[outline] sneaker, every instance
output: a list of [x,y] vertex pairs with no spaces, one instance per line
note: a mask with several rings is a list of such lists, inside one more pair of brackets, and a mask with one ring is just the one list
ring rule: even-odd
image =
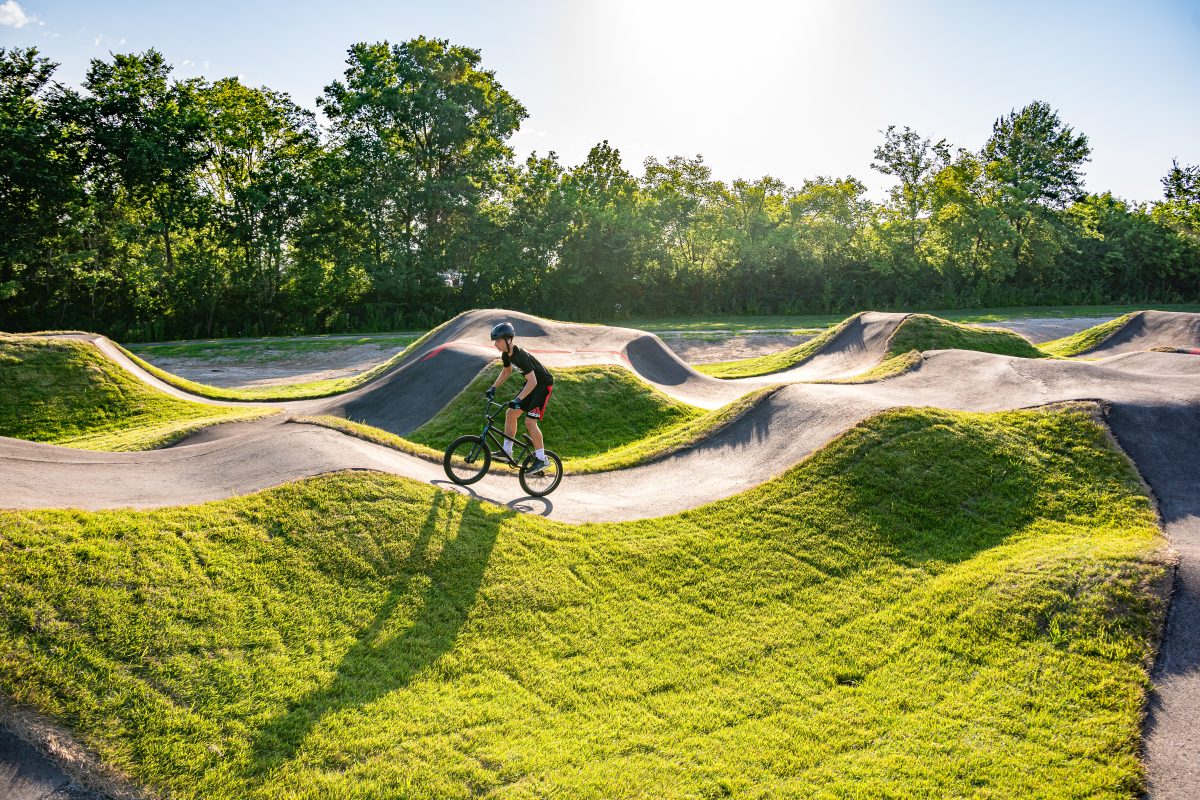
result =
[[542,473],[550,464],[547,459],[536,459],[536,457],[527,470],[527,473]]
[[504,451],[502,450],[496,450],[491,453],[492,458],[501,462],[502,463],[513,466],[517,466],[513,458]]

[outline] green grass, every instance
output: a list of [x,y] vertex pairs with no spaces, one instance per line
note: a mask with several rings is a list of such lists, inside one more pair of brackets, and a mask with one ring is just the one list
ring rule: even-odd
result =
[[815,355],[861,314],[856,314],[845,319],[839,324],[795,347],[761,356],[731,361],[694,365],[694,369],[712,377],[727,379],[746,377],[753,377],[781,372],[801,365]]
[[[720,315],[643,318],[615,321],[611,324],[651,331],[722,331],[730,333],[758,330],[783,330],[825,328],[836,324],[845,319],[843,315],[818,314],[814,315]],[[922,312],[947,320],[963,323],[1000,323],[1006,320],[1021,319],[1117,316],[1140,310],[1160,310],[1200,312],[1200,304],[1184,304],[1056,306],[999,307],[978,309],[888,308],[874,309],[882,311]]]
[[614,321],[608,324],[655,332],[683,332],[736,334],[741,332],[765,330],[791,332],[810,332],[823,330],[842,321],[846,315],[716,315],[644,318]]
[[972,414],[906,409],[872,418],[789,472],[751,492],[673,517],[618,524],[570,526],[484,504],[405,479],[365,472],[338,473],[205,505],[140,512],[0,512],[0,691],[70,727],[109,764],[162,794],[180,798],[567,798],[1064,796],[1134,798],[1145,785],[1138,757],[1139,725],[1168,574],[1153,511],[1129,468],[1085,410]]
[[924,361],[921,352],[917,350],[910,350],[882,361],[874,367],[862,373],[847,378],[813,381],[817,383],[850,384],[862,384],[879,382],[885,379],[898,376],[917,369]]
[[[750,393],[719,409],[705,412],[653,430],[643,437],[621,444],[615,444],[610,449],[587,456],[564,457],[564,473],[578,475],[623,469],[651,462],[696,445],[738,419],[779,387],[768,387]],[[446,444],[436,448],[409,440],[372,426],[328,415],[295,417],[294,422],[319,425],[441,464]],[[504,469],[504,465],[493,462],[493,469]],[[518,433],[523,432],[523,424],[519,424]],[[552,448],[547,435],[547,447]]]
[[218,407],[173,398],[142,383],[108,359],[89,343],[0,334],[0,435],[79,448],[110,451],[152,449],[170,444],[201,428],[222,422],[253,419],[275,412],[271,409]]
[[[590,366],[554,370],[555,383],[545,418],[540,424],[547,446],[565,459],[575,459],[602,454],[617,448],[699,420],[706,415],[703,410],[675,400],[641,380],[628,370],[615,366]],[[470,384],[433,418],[405,438],[441,452],[456,438],[467,433],[478,433],[483,425],[484,392],[495,380],[500,371],[497,367],[486,367]],[[519,377],[508,381],[497,393],[498,402],[511,398],[523,385]],[[518,422],[518,434],[526,431],[523,420]],[[503,412],[496,419],[503,424]]]
[[196,395],[213,399],[236,401],[274,401],[312,399],[330,396],[352,390],[389,371],[410,352],[421,345],[451,321],[447,321],[410,344],[406,348],[389,359],[356,375],[343,378],[283,384],[242,389],[216,387],[188,380],[156,367],[127,349],[117,345],[128,357],[152,375],[175,387]]
[[128,345],[128,349],[143,358],[152,360],[156,358],[191,358],[203,360],[217,358],[243,362],[269,362],[292,358],[298,355],[371,344],[404,348],[420,338],[420,334],[379,334],[375,335],[326,337],[279,337],[247,340],[233,339],[229,340],[217,339],[138,345]]
[[1000,328],[970,327],[923,314],[914,314],[905,319],[894,333],[887,351],[888,358],[913,350],[920,352],[942,349],[958,349],[979,351],[1028,358],[1042,358],[1046,355],[1025,338],[1011,331]]
[[1010,307],[974,310],[935,310],[928,312],[936,316],[960,322],[995,323],[1016,319],[1096,317],[1119,316],[1141,310],[1156,310],[1190,312],[1200,312],[1200,304],[1193,303],[1175,304],[1052,306]]
[[[1045,353],[1016,333],[998,328],[974,328],[923,314],[914,314],[906,318],[895,331],[884,356],[887,367],[881,364],[865,375],[854,377],[853,382],[876,381],[914,367],[914,360],[908,353],[939,349],[963,349],[1032,358],[1045,357]],[[697,365],[695,369],[713,377],[724,378],[751,377],[772,374],[799,366],[814,356],[838,335],[858,314],[847,319],[840,325],[796,347],[773,354],[734,361]]]
[[1040,346],[1043,351],[1056,356],[1065,357],[1078,356],[1096,347],[1123,327],[1135,314],[1130,313],[1104,323],[1091,327],[1072,335],[1044,343]]

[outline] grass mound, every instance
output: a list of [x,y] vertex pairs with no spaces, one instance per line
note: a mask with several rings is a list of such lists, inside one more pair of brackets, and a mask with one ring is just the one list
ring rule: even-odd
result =
[[1061,357],[1071,357],[1080,355],[1097,347],[1114,334],[1120,330],[1139,312],[1134,312],[1086,329],[1075,334],[1039,345],[1044,352]]
[[[870,371],[870,377],[862,376],[836,382],[856,382],[880,380],[912,367],[915,353],[940,349],[961,349],[1040,359],[1047,355],[1020,335],[1001,328],[977,328],[952,322],[925,314],[914,314],[907,317],[895,330],[883,359],[884,363]],[[858,315],[854,315],[817,337],[794,348],[774,354],[735,361],[695,366],[698,370],[713,377],[724,378],[753,377],[770,374],[798,366],[809,360],[834,339]]]
[[170,385],[196,395],[212,399],[235,401],[280,401],[322,398],[346,392],[359,387],[391,370],[416,348],[422,345],[450,323],[452,319],[430,331],[387,360],[358,374],[343,378],[255,387],[246,389],[222,388],[191,381],[157,367],[125,348],[117,345],[127,357],[151,374]]
[[921,352],[914,349],[886,359],[874,367],[862,373],[849,377],[814,382],[818,383],[849,384],[862,384],[878,382],[890,378],[915,370],[924,362]]
[[960,324],[923,314],[912,314],[898,326],[891,339],[886,356],[890,358],[914,350],[920,352],[945,349],[971,350],[1027,358],[1042,358],[1046,355],[1025,338],[1014,332],[1002,328],[974,327]]
[[218,407],[181,400],[162,393],[135,379],[87,343],[0,334],[0,435],[79,448],[110,451],[150,449],[170,444],[201,428],[222,422],[257,418],[273,412],[267,409]]
[[761,488],[678,516],[629,523],[570,526],[496,507],[404,479],[364,472],[339,473],[205,505],[143,512],[0,512],[0,690],[66,723],[108,763],[161,793],[181,798],[468,797],[979,796],[1136,797],[1145,783],[1138,757],[1139,723],[1155,636],[1163,616],[1163,543],[1136,477],[1084,410],[983,415],[908,409],[879,415]]
[[[540,425],[548,446],[566,460],[598,455],[703,418],[704,410],[677,401],[642,381],[626,369],[614,366],[589,366],[554,370],[555,382],[546,417]],[[441,452],[458,436],[481,431],[484,392],[495,380],[500,370],[488,366],[469,385],[432,419],[406,437],[413,442]],[[512,399],[524,384],[518,374],[498,391],[497,402]],[[518,434],[525,431],[524,421],[518,421]],[[502,424],[503,412],[496,419]]]
[[815,337],[793,348],[762,356],[726,362],[718,362],[693,366],[696,370],[712,377],[727,379],[746,377],[755,377],[783,371],[799,366],[811,358],[836,337],[861,314],[861,312],[846,319]]

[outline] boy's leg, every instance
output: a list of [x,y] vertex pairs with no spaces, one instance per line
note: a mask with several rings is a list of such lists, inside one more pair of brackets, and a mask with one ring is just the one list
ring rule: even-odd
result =
[[541,452],[544,446],[543,435],[538,424],[538,419],[527,416],[525,421],[527,429],[533,444],[535,451]]
[[513,442],[508,440],[515,437],[517,419],[522,412],[518,409],[509,408],[506,413],[504,432],[509,439],[506,439],[502,442],[502,448],[511,460],[513,453]]

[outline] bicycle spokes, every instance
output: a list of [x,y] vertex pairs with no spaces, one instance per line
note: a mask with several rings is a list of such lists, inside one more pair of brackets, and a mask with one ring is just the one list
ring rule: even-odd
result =
[[491,458],[485,442],[478,436],[465,436],[458,439],[446,450],[443,460],[443,464],[446,474],[453,482],[464,485],[476,482],[485,475],[490,465]]
[[551,451],[546,450],[546,465],[536,469],[533,466],[536,460],[534,456],[530,456],[525,460],[519,475],[521,486],[532,496],[543,496],[550,493],[558,486],[562,476],[562,466],[559,457]]

